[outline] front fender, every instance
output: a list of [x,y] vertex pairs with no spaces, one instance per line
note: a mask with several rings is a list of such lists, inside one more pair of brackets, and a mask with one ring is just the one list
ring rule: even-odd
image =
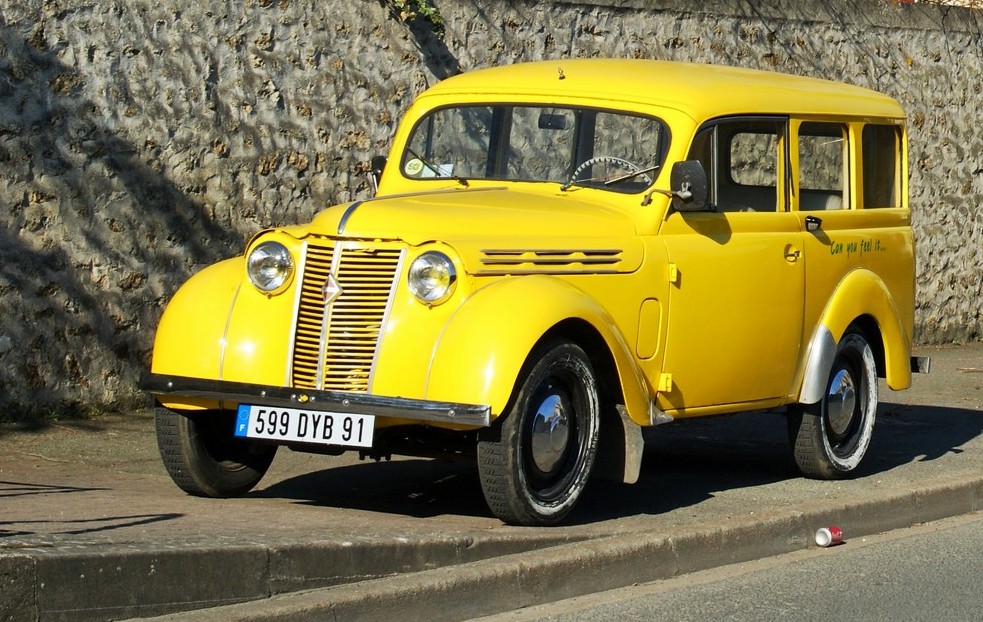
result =
[[911,383],[911,329],[903,325],[902,316],[896,301],[881,278],[869,270],[859,269],[851,272],[837,286],[809,343],[798,399],[799,403],[810,404],[818,402],[822,397],[835,354],[837,345],[848,328],[858,319],[866,316],[872,318],[877,325],[884,348],[885,375],[888,386],[895,390],[907,389]]
[[244,274],[242,257],[225,260],[210,266],[194,275],[178,289],[164,310],[156,332],[151,369],[156,374],[185,376],[206,379],[216,379],[220,377],[226,326]]
[[[178,289],[164,310],[155,335],[151,369],[154,374],[184,376],[210,380],[219,379],[225,350],[225,335],[227,323],[242,281],[243,267],[242,258],[233,258],[210,266],[194,275]],[[169,401],[163,405],[173,408],[214,408],[217,402],[190,398],[181,398],[180,401]]]
[[637,423],[648,426],[650,398],[643,377],[610,315],[591,298],[565,281],[548,276],[534,275],[499,281],[476,292],[452,317],[436,343],[427,376],[426,393],[427,399],[489,405],[494,416],[502,414],[512,393],[522,366],[533,347],[549,330],[565,320],[578,319],[590,324],[603,339],[615,363],[629,415]]
[[[156,374],[210,380],[222,380],[280,386],[287,386],[289,372],[287,364],[290,342],[290,328],[294,302],[293,287],[278,296],[267,296],[259,292],[245,280],[244,258],[240,256],[209,266],[189,279],[176,293],[166,308],[156,333],[151,371]],[[219,403],[183,397],[181,402],[171,400],[163,405],[173,408],[215,408]]]

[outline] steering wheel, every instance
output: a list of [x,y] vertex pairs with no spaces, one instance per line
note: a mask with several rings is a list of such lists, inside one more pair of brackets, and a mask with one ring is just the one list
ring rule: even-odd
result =
[[[637,172],[643,169],[633,163],[622,158],[611,156],[597,156],[588,159],[581,163],[572,173],[569,180],[563,187],[569,187],[576,181],[583,172],[595,164],[606,163],[620,166],[632,172]],[[642,176],[646,183],[650,185],[652,181],[647,174],[643,174]]]

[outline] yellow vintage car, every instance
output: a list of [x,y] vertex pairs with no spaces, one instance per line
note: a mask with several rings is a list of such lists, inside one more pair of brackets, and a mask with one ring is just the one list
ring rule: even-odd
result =
[[198,272],[175,294],[162,316],[145,388],[157,398],[156,432],[163,462],[177,485],[190,494],[219,497],[243,494],[259,482],[280,445],[311,452],[472,457],[490,510],[506,523],[552,525],[567,517],[594,476],[635,482],[640,470],[643,427],[699,416],[785,408],[794,457],[806,477],[838,478],[855,470],[868,450],[877,409],[879,376],[895,391],[909,387],[913,371],[927,370],[928,361],[911,357],[914,305],[914,249],[908,201],[905,114],[897,102],[876,92],[833,82],[729,67],[642,60],[583,59],[538,62],[476,71],[445,80],[418,96],[395,135],[391,156],[375,160],[376,196],[323,209],[310,223],[260,232],[238,256]]

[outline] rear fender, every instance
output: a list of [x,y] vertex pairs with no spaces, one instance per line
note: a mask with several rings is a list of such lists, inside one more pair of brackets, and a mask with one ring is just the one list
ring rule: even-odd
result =
[[[911,383],[911,330],[905,330],[897,304],[882,280],[871,271],[859,269],[849,273],[838,285],[809,343],[797,401],[803,404],[814,404],[822,398],[835,355],[837,345],[851,325],[861,318],[868,317],[873,319],[884,347],[884,369],[878,371],[883,373],[890,388],[894,390],[907,389]],[[877,336],[867,335],[868,342]]]

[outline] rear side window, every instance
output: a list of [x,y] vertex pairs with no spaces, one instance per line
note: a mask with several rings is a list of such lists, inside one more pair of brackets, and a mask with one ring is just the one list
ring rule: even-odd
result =
[[863,204],[865,208],[900,207],[900,130],[894,125],[866,125],[862,132],[863,190]]
[[799,209],[804,211],[845,209],[849,205],[847,190],[848,169],[847,128],[842,124],[809,122],[801,124],[798,137],[799,189]]

